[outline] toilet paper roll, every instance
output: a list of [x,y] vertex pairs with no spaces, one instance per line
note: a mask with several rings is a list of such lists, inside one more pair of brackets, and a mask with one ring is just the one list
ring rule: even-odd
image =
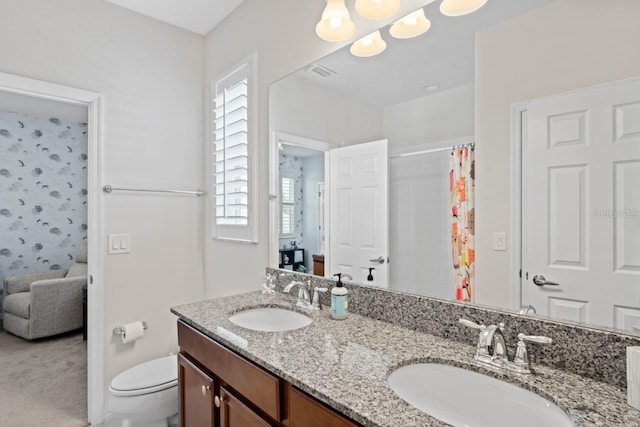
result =
[[122,342],[126,344],[127,343],[137,340],[143,337],[144,333],[144,326],[142,321],[138,321],[123,325],[122,328],[123,332],[121,336]]

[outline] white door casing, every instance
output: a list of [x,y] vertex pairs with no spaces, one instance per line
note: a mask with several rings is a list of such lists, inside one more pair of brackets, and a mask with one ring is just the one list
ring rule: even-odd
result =
[[[329,173],[329,244],[330,250],[329,271],[324,274],[346,273],[353,277],[354,281],[367,283],[368,268],[373,267],[374,284],[381,287],[388,287],[388,149],[387,139],[368,143],[354,145],[330,150]],[[372,261],[380,258],[382,262]]]
[[[523,305],[533,304],[539,313],[566,319],[630,330],[636,325],[640,326],[640,80],[635,79],[595,87],[533,101],[528,104],[526,145],[523,161],[525,193],[523,223],[526,246],[522,248],[526,267],[523,279]],[[535,286],[534,279],[537,274],[558,285]]]
[[319,254],[325,254],[325,235],[326,231],[325,218],[325,182],[320,182],[317,184],[318,200],[318,234],[317,238],[318,246],[317,250]]

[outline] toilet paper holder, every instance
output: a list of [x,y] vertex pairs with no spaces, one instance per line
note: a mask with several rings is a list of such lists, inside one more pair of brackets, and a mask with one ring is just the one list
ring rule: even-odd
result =
[[[120,335],[124,334],[124,330],[122,326],[118,326],[113,329],[113,334],[116,335]],[[147,323],[146,321],[142,321],[144,331],[148,329]]]

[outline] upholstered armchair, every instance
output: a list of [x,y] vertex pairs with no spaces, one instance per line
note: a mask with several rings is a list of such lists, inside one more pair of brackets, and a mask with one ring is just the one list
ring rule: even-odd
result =
[[59,270],[41,273],[33,273],[21,276],[10,277],[4,281],[3,318],[3,328],[8,332],[29,340],[50,336],[81,328],[83,323],[82,306],[82,286],[87,283],[87,249],[85,240],[81,246],[75,258],[75,263],[67,270]]

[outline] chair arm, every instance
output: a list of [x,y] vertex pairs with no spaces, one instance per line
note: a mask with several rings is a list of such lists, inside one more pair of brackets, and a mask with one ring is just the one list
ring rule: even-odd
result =
[[87,277],[80,277],[62,278],[33,282],[31,286],[31,302],[30,311],[31,333],[35,336],[46,336],[60,331],[71,330],[82,326],[82,286],[87,283]]
[[21,292],[29,292],[31,284],[35,281],[53,279],[57,279],[65,277],[67,270],[56,270],[52,271],[37,273],[32,273],[19,276],[10,277],[5,280],[5,294],[11,294]]

